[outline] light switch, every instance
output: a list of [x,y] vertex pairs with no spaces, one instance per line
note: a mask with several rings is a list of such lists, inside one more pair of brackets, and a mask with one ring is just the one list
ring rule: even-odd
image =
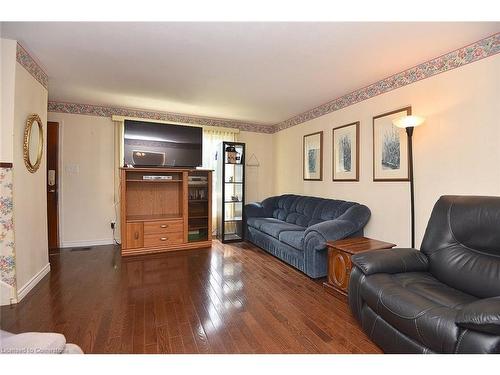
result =
[[75,175],[79,174],[79,164],[66,164],[65,167],[65,171],[67,175]]

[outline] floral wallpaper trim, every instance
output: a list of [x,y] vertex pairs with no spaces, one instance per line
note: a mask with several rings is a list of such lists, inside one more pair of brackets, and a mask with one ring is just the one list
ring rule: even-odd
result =
[[15,264],[14,241],[13,203],[12,174],[12,168],[0,168],[0,280],[10,286],[15,287]]
[[348,94],[279,123],[275,125],[278,131],[300,124],[341,109],[382,94],[436,75],[468,64],[496,54],[500,52],[500,32],[464,47],[418,65]]
[[48,112],[54,112],[76,114],[110,117],[114,115],[128,117],[141,118],[153,120],[166,121],[196,125],[222,127],[239,129],[239,130],[264,133],[272,133],[276,130],[271,125],[267,125],[236,120],[214,118],[155,111],[94,105],[59,102],[49,101],[48,106]]
[[47,73],[43,70],[26,50],[17,42],[16,56],[16,60],[36,79],[44,88],[48,90],[48,77]]

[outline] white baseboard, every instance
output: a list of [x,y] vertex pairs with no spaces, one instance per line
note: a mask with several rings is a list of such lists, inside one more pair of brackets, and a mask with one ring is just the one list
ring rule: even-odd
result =
[[62,241],[61,246],[61,248],[82,247],[96,246],[103,245],[109,245],[114,243],[113,239],[98,239],[94,240],[90,240],[72,241]]
[[25,285],[18,289],[17,297],[17,301],[15,302],[20,302],[39,282],[42,278],[50,272],[50,265],[48,262],[43,268],[28,281]]

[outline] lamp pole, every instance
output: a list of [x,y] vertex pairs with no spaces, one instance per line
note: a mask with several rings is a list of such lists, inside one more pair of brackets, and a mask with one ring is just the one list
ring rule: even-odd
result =
[[406,127],[407,138],[408,146],[409,179],[410,185],[410,194],[411,216],[411,247],[415,249],[415,215],[414,192],[414,188],[413,165],[413,158],[412,139],[414,127],[412,126],[410,127]]
[[425,119],[424,117],[411,115],[407,115],[399,118],[393,119],[392,124],[400,128],[405,128],[407,133],[408,153],[408,174],[410,185],[410,194],[411,216],[411,247],[415,249],[415,208],[414,185],[413,157],[413,143],[412,139],[414,128],[424,123]]

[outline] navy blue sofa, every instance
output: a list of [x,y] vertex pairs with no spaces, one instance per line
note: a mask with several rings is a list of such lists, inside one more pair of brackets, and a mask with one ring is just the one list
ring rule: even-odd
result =
[[247,240],[303,272],[312,278],[324,277],[327,273],[327,258],[326,241],[359,236],[363,236],[363,229],[371,215],[369,208],[358,203],[345,201],[287,194],[268,198],[260,203],[252,203],[245,206],[245,234]]

